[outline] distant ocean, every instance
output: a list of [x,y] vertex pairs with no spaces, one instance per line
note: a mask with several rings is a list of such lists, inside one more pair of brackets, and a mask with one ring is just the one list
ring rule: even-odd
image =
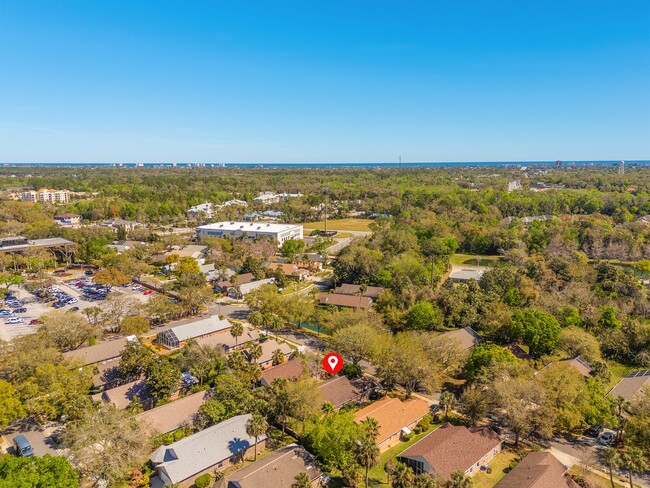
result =
[[[466,162],[376,162],[322,163],[267,163],[261,162],[239,163],[193,163],[189,162],[169,163],[158,163],[154,162],[144,163],[96,163],[92,162],[80,163],[0,163],[0,167],[50,166],[65,167],[104,167],[108,166],[131,167],[141,166],[147,167],[215,167],[262,168],[340,168],[344,167],[361,168],[391,168],[402,167],[406,168],[423,167],[508,167],[537,166],[555,166],[557,161],[508,161],[474,162],[468,161]],[[562,167],[581,166],[616,166],[621,162],[617,160],[604,160],[602,161],[561,161]],[[650,160],[626,160],[624,165],[629,166],[650,165]]]

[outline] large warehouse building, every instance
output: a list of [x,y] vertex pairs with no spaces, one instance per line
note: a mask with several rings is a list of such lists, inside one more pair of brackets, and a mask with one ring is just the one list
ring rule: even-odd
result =
[[197,237],[199,240],[203,237],[229,237],[240,238],[244,237],[253,239],[265,236],[273,238],[280,244],[288,239],[303,239],[303,225],[256,222],[219,222],[196,227]]

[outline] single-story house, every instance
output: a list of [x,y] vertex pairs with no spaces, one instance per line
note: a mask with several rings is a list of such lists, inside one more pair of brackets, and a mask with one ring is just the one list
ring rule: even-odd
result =
[[304,368],[302,360],[299,358],[293,358],[283,363],[269,368],[262,371],[260,382],[264,387],[270,387],[272,383],[275,379],[284,379],[290,381],[297,380],[304,372]]
[[302,281],[309,276],[309,271],[305,269],[299,268],[297,264],[285,263],[279,263],[269,263],[267,268],[274,271],[281,269],[288,278],[291,278],[297,281]]
[[335,293],[320,293],[318,296],[319,304],[326,306],[333,306],[351,308],[357,308],[366,310],[369,309],[372,303],[372,299],[368,297],[362,296],[347,295]]
[[140,421],[144,422],[151,426],[157,432],[163,434],[173,431],[193,422],[197,414],[201,405],[210,397],[210,390],[195,393],[163,405],[138,414],[136,418]]
[[[276,283],[274,278],[267,278],[263,279],[254,281],[240,285],[238,285],[230,290],[230,295],[235,298],[239,298],[244,296],[253,291],[264,285]],[[235,292],[238,288],[239,293]]]
[[208,248],[204,245],[188,245],[181,247],[175,247],[168,251],[164,253],[165,257],[176,255],[179,257],[177,258],[190,257],[199,260],[205,258],[205,253]]
[[479,267],[466,267],[452,266],[452,270],[450,274],[448,279],[453,283],[466,283],[473,280],[480,281],[483,275],[487,270],[487,268]]
[[350,382],[348,378],[344,376],[336,376],[320,384],[318,388],[322,396],[324,402],[330,402],[335,408],[339,408],[348,403],[359,400],[364,394],[364,392],[360,390]]
[[239,470],[216,483],[215,488],[289,488],[295,481],[295,477],[300,473],[307,473],[313,487],[321,486],[323,475],[314,462],[312,455],[301,446],[290,444],[270,453],[265,457]]
[[262,352],[262,356],[256,360],[256,361],[263,369],[272,366],[273,352],[279,349],[284,354],[286,361],[290,358],[293,353],[293,349],[286,343],[280,343],[271,339],[261,342]]
[[484,341],[484,338],[470,327],[468,327],[444,333],[440,336],[456,342],[462,351],[467,350],[475,346]]
[[59,225],[67,227],[76,226],[80,224],[82,220],[82,216],[78,214],[70,213],[64,213],[60,214],[54,215],[53,220]]
[[355,417],[355,421],[359,424],[367,418],[373,418],[379,423],[379,434],[377,437],[377,444],[381,452],[386,450],[400,442],[402,434],[407,435],[417,424],[422,418],[430,412],[430,407],[426,402],[418,398],[414,398],[404,401],[397,398],[386,397],[379,400],[358,411]]
[[555,456],[549,452],[538,451],[529,453],[523,460],[495,485],[495,488],[578,488],[579,485],[566,475],[568,469]]
[[153,407],[153,400],[144,381],[142,380],[136,380],[99,393],[92,396],[93,400],[111,403],[118,409],[125,409],[131,402],[136,401],[140,402],[145,409]]
[[260,336],[259,331],[256,329],[244,326],[243,334],[236,339],[230,333],[224,334],[217,334],[206,336],[196,339],[197,344],[211,346],[222,346],[227,353],[236,348],[242,348],[254,341],[258,341]]
[[[161,481],[165,484],[173,484],[178,483],[180,488],[188,488],[192,485],[196,477],[204,473],[213,473],[215,469],[222,470],[241,461],[246,457],[253,454],[256,441],[255,437],[250,437],[246,431],[246,423],[253,415],[247,414],[233,417],[211,427],[166,446],[161,446],[151,455],[151,460]],[[267,435],[263,435],[257,438],[258,450],[263,450],[266,444]]]
[[413,468],[417,474],[425,472],[438,475],[445,480],[450,480],[452,472],[461,471],[467,476],[472,476],[481,470],[481,466],[487,465],[502,449],[502,441],[496,433],[488,428],[477,428],[469,429],[464,426],[454,426],[447,423],[426,436],[400,454],[398,459]]
[[231,326],[230,322],[225,319],[220,319],[216,316],[212,316],[204,319],[173,327],[162,331],[157,334],[157,339],[159,343],[170,349],[176,349],[180,347],[182,343],[190,339],[195,339],[221,333],[222,334],[227,333]]
[[96,363],[88,367],[93,369],[93,376],[92,380],[94,388],[108,389],[113,388],[119,385],[121,381],[118,371],[118,367],[120,363],[120,357],[115,360],[108,361],[101,363]]
[[608,395],[614,398],[620,396],[624,397],[627,401],[632,401],[637,397],[650,389],[650,369],[633,372],[619,381],[608,393]]
[[81,362],[81,366],[85,366],[115,360],[120,358],[122,352],[130,340],[137,340],[136,336],[127,336],[101,342],[95,345],[81,348],[63,353],[64,358],[70,361],[74,361]]
[[212,262],[211,264],[203,264],[198,267],[200,271],[205,277],[208,282],[214,281],[218,280],[219,276],[219,272],[216,270],[215,266]]
[[591,365],[580,356],[579,355],[574,357],[561,360],[560,362],[563,363],[568,364],[575,368],[580,374],[586,378],[590,377],[592,369]]
[[[334,293],[346,295],[350,295],[359,296],[361,289],[361,285],[349,284],[342,284],[334,289]],[[371,286],[367,286],[367,287],[362,296],[371,298],[375,301],[385,289],[382,287]]]
[[255,277],[253,273],[244,273],[242,274],[230,276],[228,280],[224,280],[216,283],[214,287],[215,291],[219,291],[224,293],[228,292],[230,288],[255,281]]

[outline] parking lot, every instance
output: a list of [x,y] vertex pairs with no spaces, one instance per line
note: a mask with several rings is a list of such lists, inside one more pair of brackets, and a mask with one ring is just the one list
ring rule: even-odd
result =
[[[79,311],[92,306],[102,307],[103,300],[101,294],[94,297],[84,292],[83,287],[74,285],[84,279],[87,284],[92,284],[92,276],[83,276],[83,273],[79,272],[69,276],[55,278],[55,284],[47,297],[42,299],[31,293],[23,287],[12,288],[11,293],[18,301],[12,306],[4,306],[5,310],[12,311],[12,313],[0,317],[0,340],[10,341],[15,337],[36,332],[38,324],[29,325],[31,321],[38,319],[42,314],[56,310],[54,303],[61,302],[59,310],[66,311],[78,307]],[[133,289],[133,284],[126,287],[121,286],[112,288],[108,296],[120,294],[134,298],[142,303],[146,303],[152,295],[145,295],[146,288],[139,288]],[[23,320],[19,323],[6,323],[12,316]],[[73,303],[63,303],[64,296],[69,298]],[[13,313],[16,308],[25,309],[25,312]],[[54,294],[58,293],[59,298],[52,300]],[[52,301],[46,303],[46,298]]]

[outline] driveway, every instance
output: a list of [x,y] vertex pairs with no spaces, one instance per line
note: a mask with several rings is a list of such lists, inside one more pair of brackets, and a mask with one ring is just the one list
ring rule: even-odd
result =
[[36,456],[43,456],[46,454],[57,456],[64,455],[62,450],[58,449],[50,437],[54,431],[60,427],[56,424],[47,424],[44,428],[34,425],[24,425],[24,423],[9,428],[1,433],[9,445],[8,453],[13,454],[13,439],[16,435],[21,434],[25,436],[31,444]]

